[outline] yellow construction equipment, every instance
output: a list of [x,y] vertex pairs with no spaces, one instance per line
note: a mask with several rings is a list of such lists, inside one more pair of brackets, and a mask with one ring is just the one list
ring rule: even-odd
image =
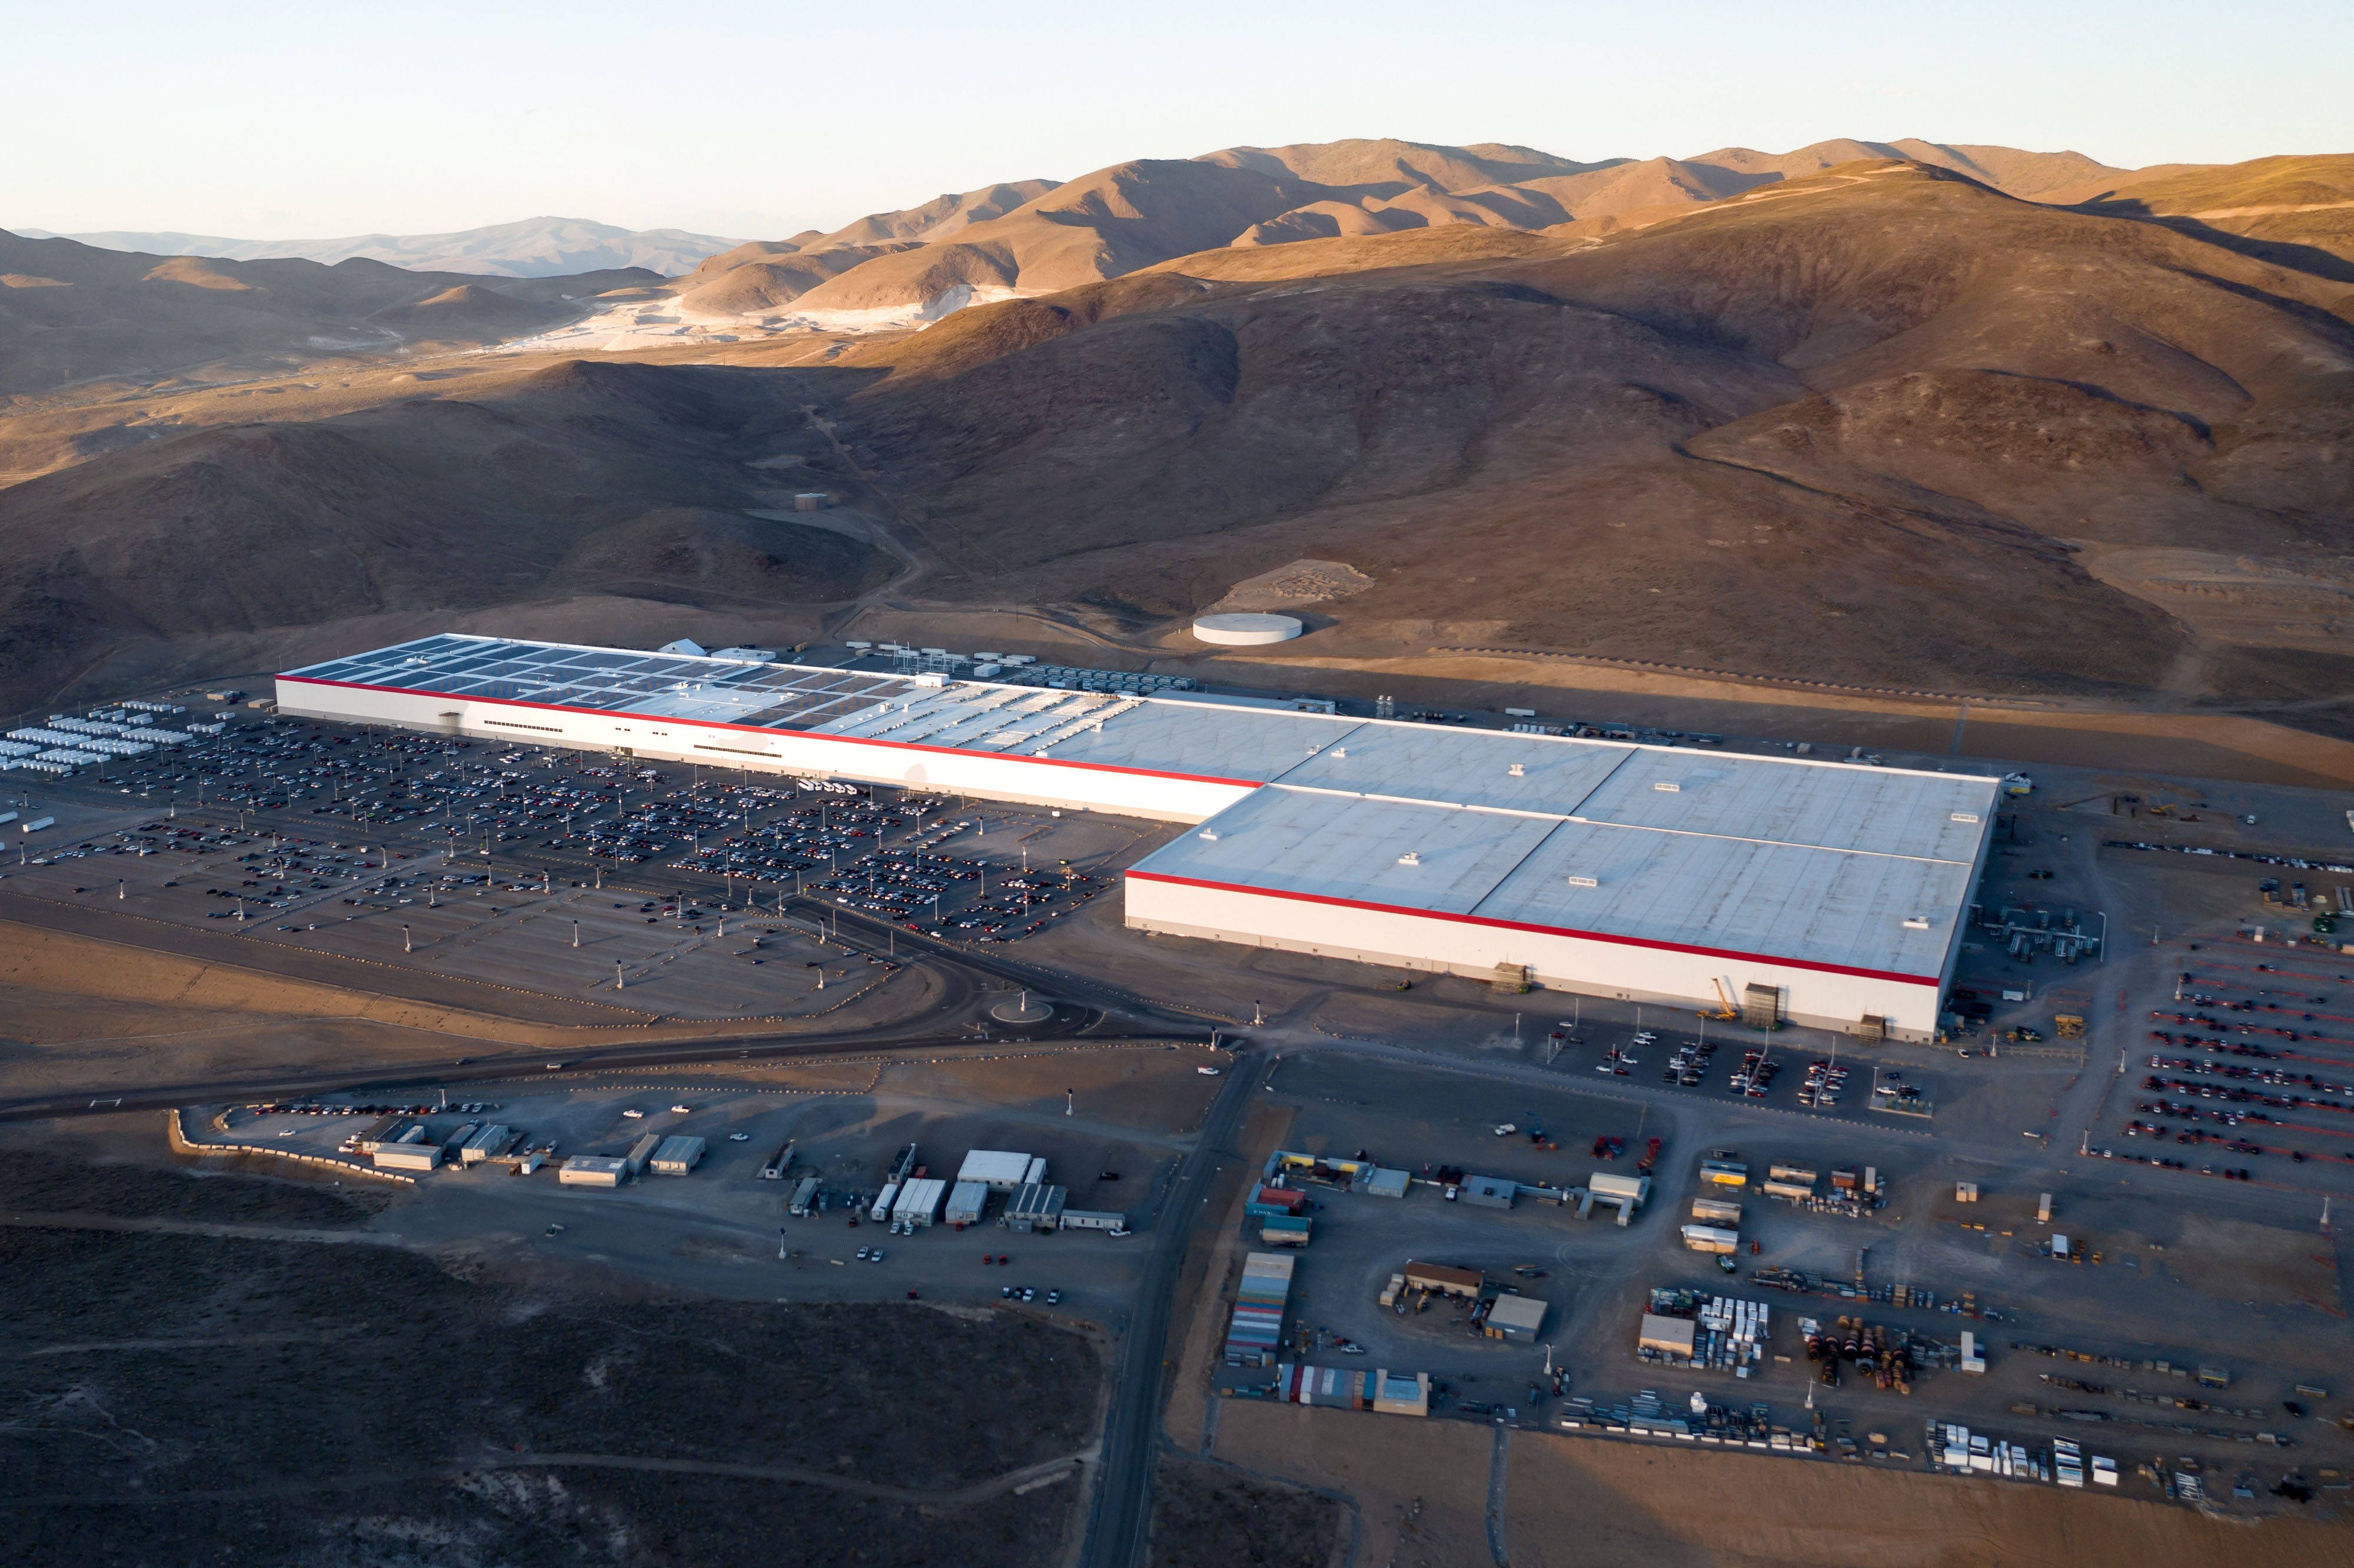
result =
[[1739,1014],[1733,1005],[1729,993],[1721,979],[1712,979],[1721,1001],[1719,1009],[1712,1012],[1702,1012],[1699,1016],[1721,1022],[1731,1022],[1738,1019]]
[[2055,1033],[2058,1038],[2081,1038],[2084,1035],[2085,1021],[2081,1015],[2055,1014]]

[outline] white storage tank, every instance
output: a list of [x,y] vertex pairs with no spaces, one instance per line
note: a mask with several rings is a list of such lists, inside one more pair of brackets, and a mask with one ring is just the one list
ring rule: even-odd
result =
[[1268,645],[1298,638],[1304,630],[1303,623],[1295,618],[1275,614],[1255,613],[1210,614],[1195,619],[1192,630],[1197,641],[1218,645],[1239,646]]

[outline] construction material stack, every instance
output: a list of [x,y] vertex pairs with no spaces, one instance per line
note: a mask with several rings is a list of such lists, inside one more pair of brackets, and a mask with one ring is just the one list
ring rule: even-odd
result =
[[1290,1255],[1254,1251],[1247,1255],[1225,1349],[1228,1364],[1267,1364],[1280,1341],[1284,1314],[1296,1261]]

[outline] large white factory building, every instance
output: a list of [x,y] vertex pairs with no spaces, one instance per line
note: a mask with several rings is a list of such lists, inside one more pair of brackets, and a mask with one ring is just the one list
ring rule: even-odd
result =
[[1541,985],[1597,996],[1768,1011],[1793,1022],[1922,1039],[1934,1032],[1990,834],[2000,781],[1983,777],[1327,715],[1191,699],[1111,695],[977,681],[442,634],[280,675],[278,709],[291,715],[890,785],[1193,824],[1126,873],[1126,922],[1140,929]]

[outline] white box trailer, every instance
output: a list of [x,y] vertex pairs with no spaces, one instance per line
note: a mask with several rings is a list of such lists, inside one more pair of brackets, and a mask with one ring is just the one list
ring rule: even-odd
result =
[[870,1218],[878,1223],[888,1221],[891,1217],[900,1192],[900,1184],[895,1181],[885,1183],[878,1194],[870,1211]]
[[797,1217],[805,1217],[811,1213],[821,1185],[820,1178],[813,1176],[801,1178],[796,1187],[789,1204],[789,1213]]

